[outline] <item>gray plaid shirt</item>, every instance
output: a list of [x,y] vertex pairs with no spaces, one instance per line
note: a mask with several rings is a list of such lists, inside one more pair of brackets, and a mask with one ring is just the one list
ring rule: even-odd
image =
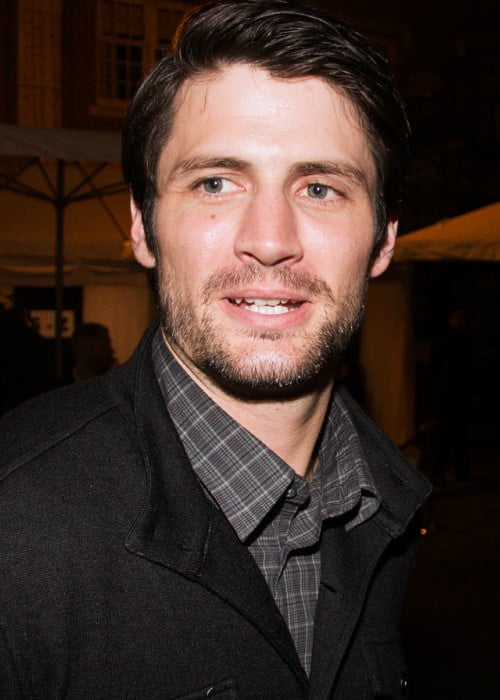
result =
[[197,476],[231,524],[240,540],[245,543],[258,565],[287,624],[305,670],[310,672],[315,610],[318,596],[320,576],[320,543],[323,521],[347,514],[346,530],[352,528],[374,515],[380,502],[350,417],[340,398],[334,393],[319,442],[319,463],[311,484],[297,474],[273,452],[228,415],[192,380],[170,353],[158,330],[153,343],[153,365],[169,412]]

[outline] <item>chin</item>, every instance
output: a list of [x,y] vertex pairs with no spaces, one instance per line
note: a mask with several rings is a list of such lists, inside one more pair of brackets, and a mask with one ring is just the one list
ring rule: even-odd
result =
[[219,354],[202,358],[196,358],[196,363],[199,369],[214,382],[227,392],[242,398],[260,400],[267,398],[287,398],[306,394],[331,377],[336,363],[332,355],[315,357],[291,358],[280,353],[249,353],[244,357],[231,357],[231,353]]

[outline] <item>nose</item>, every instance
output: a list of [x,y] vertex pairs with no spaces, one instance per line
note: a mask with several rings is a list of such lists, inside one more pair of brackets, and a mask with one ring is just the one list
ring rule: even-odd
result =
[[235,243],[235,253],[239,259],[246,263],[257,262],[266,266],[272,266],[282,264],[290,264],[300,259],[303,254],[302,246],[299,235],[297,222],[291,205],[284,193],[276,193],[260,191],[255,193],[245,210],[242,222],[236,236]]

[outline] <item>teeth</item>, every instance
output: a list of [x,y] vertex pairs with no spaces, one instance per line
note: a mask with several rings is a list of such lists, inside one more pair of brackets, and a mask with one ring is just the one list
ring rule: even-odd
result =
[[295,310],[295,308],[290,308],[285,306],[279,305],[272,306],[251,304],[245,308],[250,311],[260,314],[267,315],[278,315],[285,314],[291,312]]
[[[276,306],[280,304],[280,303],[286,305],[290,301],[287,299],[261,298],[244,298],[243,301],[248,304],[253,304],[257,306]],[[235,299],[235,303],[239,303],[243,300],[239,299]]]
[[295,304],[288,299],[262,298],[234,298],[232,302],[238,305],[244,304],[246,309],[258,314],[269,315],[276,315],[285,314],[296,310],[299,305]]
[[250,298],[245,298],[245,302],[248,304],[253,304],[256,306],[276,306],[281,303],[281,300],[277,299]]

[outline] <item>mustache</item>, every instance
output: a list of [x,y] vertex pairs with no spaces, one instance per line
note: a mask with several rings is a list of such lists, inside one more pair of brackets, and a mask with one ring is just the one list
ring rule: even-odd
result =
[[250,264],[237,269],[225,268],[218,270],[210,275],[203,286],[203,298],[206,303],[214,293],[228,292],[241,287],[262,284],[267,285],[278,284],[292,291],[304,294],[307,298],[326,297],[333,302],[334,296],[332,291],[325,281],[318,277],[299,270],[293,270],[287,267],[277,267],[269,269],[256,264]]

